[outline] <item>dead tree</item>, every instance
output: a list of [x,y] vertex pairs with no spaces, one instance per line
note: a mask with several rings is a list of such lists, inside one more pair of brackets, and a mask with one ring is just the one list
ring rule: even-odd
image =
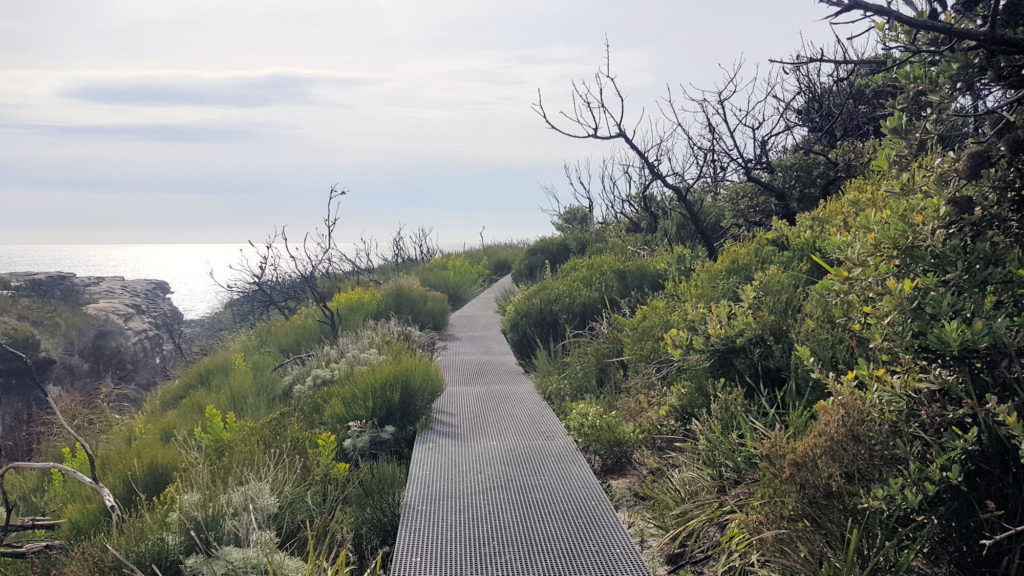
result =
[[341,198],[349,192],[334,185],[330,190],[324,215],[318,227],[304,235],[300,242],[291,241],[284,226],[259,246],[250,241],[253,256],[249,257],[243,252],[240,263],[230,268],[237,276],[226,282],[214,281],[238,301],[249,304],[256,320],[277,314],[286,319],[290,318],[306,305],[312,305],[316,319],[335,339],[339,334],[342,319],[331,303],[339,278],[354,278],[357,282],[365,278],[379,284],[374,274],[380,264],[400,265],[409,262],[425,262],[440,254],[432,229],[421,227],[409,234],[401,224],[389,243],[389,251],[382,250],[376,240],[364,236],[347,252],[338,246]]
[[282,235],[282,231],[276,231],[259,245],[252,241],[248,242],[252,254],[247,254],[245,250],[241,250],[239,262],[229,267],[235,275],[232,279],[222,282],[211,273],[213,281],[232,298],[247,305],[252,318],[260,319],[275,313],[286,319],[292,317],[298,310],[304,300],[300,291],[288,273],[280,246]]
[[26,355],[0,342],[0,350],[15,358],[23,364],[32,382],[45,399],[61,425],[86,453],[90,468],[88,476],[74,469],[62,464],[51,462],[6,462],[0,470],[0,497],[4,510],[4,522],[0,532],[0,557],[17,558],[26,558],[35,553],[59,547],[61,543],[55,540],[46,540],[8,544],[7,539],[12,533],[30,530],[51,530],[59,526],[61,522],[37,518],[27,518],[20,522],[13,522],[14,508],[6,488],[5,480],[8,473],[35,470],[46,472],[56,470],[70,477],[99,494],[115,525],[120,516],[120,508],[111,492],[98,478],[94,454],[88,443],[76,432],[64,418],[38,375],[32,362]]
[[[836,9],[829,17],[833,22],[840,22],[840,18],[853,17],[844,23],[873,22],[879,20],[898,23],[910,29],[933,34],[949,43],[967,42],[993,53],[1009,55],[1024,55],[1024,37],[1016,31],[1024,22],[1024,5],[1018,0],[961,0],[950,4],[945,0],[885,0],[878,2],[863,0],[819,0],[820,3]],[[921,44],[908,42],[899,47],[903,52],[920,50]],[[946,12],[951,12],[954,18],[947,20],[943,18]]]
[[[778,160],[795,152],[807,131],[796,119],[794,109],[802,103],[798,85],[779,67],[748,79],[742,75],[742,62],[727,70],[721,82],[709,89],[682,86],[667,93],[651,117],[642,109],[638,121],[626,123],[625,98],[610,67],[607,46],[605,62],[591,80],[572,83],[571,108],[551,115],[539,95],[534,108],[550,129],[570,138],[617,142],[623,146],[601,162],[596,183],[578,164],[566,173],[572,196],[590,207],[599,206],[615,219],[625,219],[630,230],[651,234],[665,218],[680,217],[711,260],[716,258],[719,245],[732,233],[729,226],[747,229],[751,224],[764,225],[776,217],[793,225],[800,207],[792,189],[777,176]],[[723,228],[714,211],[722,209],[738,185],[750,185],[757,193],[748,204],[727,207],[744,213]],[[835,189],[835,183],[826,177],[820,197]]]
[[323,282],[340,276],[348,260],[336,244],[336,234],[339,221],[340,198],[348,192],[333,185],[330,191],[325,215],[322,221],[323,228],[318,228],[311,234],[306,232],[300,245],[290,244],[286,232],[282,229],[281,237],[287,258],[286,273],[297,283],[306,299],[314,304],[317,314],[317,321],[328,329],[333,339],[338,337],[340,330],[340,314],[329,304],[333,294]]
[[712,188],[716,190],[726,185],[744,182],[752,184],[765,196],[767,202],[779,218],[791,224],[795,224],[796,210],[789,191],[771,180],[776,171],[776,160],[791,150],[799,134],[798,126],[788,122],[789,112],[797,98],[796,91],[787,89],[780,71],[774,70],[759,78],[756,71],[750,80],[742,76],[742,61],[726,71],[722,81],[711,89],[679,87],[678,97],[670,90],[664,101],[663,113],[686,142],[686,148],[691,154],[695,151],[713,160],[712,169],[706,171]]
[[297,243],[290,240],[285,227],[274,233],[261,246],[249,241],[254,256],[250,257],[243,252],[240,263],[230,267],[237,277],[226,282],[214,281],[238,300],[249,303],[256,319],[263,318],[275,313],[286,319],[291,318],[304,306],[311,303],[316,311],[316,319],[336,339],[340,329],[338,313],[330,304],[333,293],[323,281],[337,278],[347,273],[366,273],[373,263],[371,258],[361,253],[348,255],[338,247],[337,242],[341,198],[347,194],[347,190],[332,186],[329,192],[325,214],[319,227],[303,236],[302,241]]
[[[673,203],[666,201],[664,190],[656,179],[641,165],[635,162],[628,151],[619,150],[603,158],[595,167],[590,159],[563,165],[571,200],[591,214],[594,223],[624,222],[627,232],[649,236],[658,232],[661,222],[672,214]],[[552,207],[548,212],[553,218],[568,209],[560,203],[558,192],[550,188],[547,192]]]
[[679,150],[687,144],[684,133],[675,126],[647,118],[643,110],[636,122],[626,121],[625,97],[610,67],[610,51],[606,45],[605,61],[591,80],[572,82],[571,109],[552,114],[545,107],[540,91],[533,107],[549,128],[566,137],[620,143],[631,156],[631,164],[643,171],[652,181],[669,193],[692,227],[698,241],[710,260],[716,259],[718,254],[718,241],[702,208],[704,203],[704,182],[715,168],[714,159],[703,150]]
[[432,228],[422,226],[410,233],[405,232],[405,225],[400,223],[397,229],[390,239],[388,251],[377,249],[376,254],[377,261],[382,264],[387,264],[399,269],[405,264],[427,262],[442,253],[433,237],[434,233]]

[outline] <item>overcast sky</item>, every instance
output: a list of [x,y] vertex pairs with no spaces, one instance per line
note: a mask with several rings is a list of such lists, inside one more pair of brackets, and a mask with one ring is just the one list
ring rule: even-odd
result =
[[442,245],[476,240],[483,226],[486,239],[524,238],[550,232],[541,186],[562,187],[561,163],[601,151],[584,142],[567,140],[546,129],[530,106],[540,88],[551,109],[567,103],[570,81],[591,75],[603,58],[605,36],[611,44],[612,62],[634,115],[654,102],[668,84],[712,85],[721,75],[719,68],[743,57],[750,66],[790,52],[804,37],[821,40],[832,34],[821,18],[828,12],[811,0],[589,0],[585,1],[391,0],[270,1],[234,0],[118,1],[0,0],[0,243],[147,242],[238,242],[262,238],[278,224],[305,231],[315,223],[333,183],[352,191],[343,204],[344,240],[364,234],[384,236],[399,224],[433,226]]

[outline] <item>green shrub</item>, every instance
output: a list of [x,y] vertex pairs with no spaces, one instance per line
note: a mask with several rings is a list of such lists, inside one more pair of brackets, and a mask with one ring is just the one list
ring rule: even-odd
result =
[[805,298],[809,277],[781,267],[769,267],[756,272],[751,282],[736,289],[738,299],[726,299],[708,304],[687,301],[673,314],[674,326],[667,334],[668,350],[686,368],[700,372],[715,380],[722,379],[747,386],[754,390],[766,389],[777,390],[785,388],[788,381],[793,345],[791,333]]
[[524,253],[524,245],[508,242],[507,243],[487,245],[479,248],[467,251],[465,255],[472,263],[486,266],[492,280],[496,280],[510,274],[516,261]]
[[625,384],[625,369],[621,336],[614,319],[594,325],[591,330],[550,350],[543,348],[539,349],[534,359],[534,383],[537,390],[548,403],[560,411],[569,404],[590,397],[618,398]]
[[[107,544],[117,550],[135,566],[153,568],[168,576],[178,572],[186,542],[186,534],[180,518],[174,513],[172,499],[169,494],[155,500],[149,506],[135,510],[125,516],[117,528],[110,532],[109,536],[97,533],[77,549],[64,562],[78,562],[77,570],[91,570],[88,574],[124,575],[125,566],[106,549]],[[98,558],[95,564],[88,566],[81,562],[82,553],[91,548]]]
[[[111,542],[134,564],[166,574],[311,573],[323,567],[305,565],[306,545],[315,542],[318,554],[334,555],[355,543],[368,566],[380,549],[393,543],[405,474],[401,465],[379,462],[393,456],[408,457],[414,431],[444,387],[440,371],[432,362],[438,338],[398,321],[399,312],[407,312],[406,321],[434,317],[433,327],[447,319],[449,305],[443,295],[409,283],[377,290],[355,288],[339,293],[330,304],[342,319],[343,330],[336,342],[325,343],[326,332],[308,309],[285,321],[267,322],[237,336],[159,389],[133,418],[91,442],[96,451],[99,476],[122,505],[124,523],[114,528],[97,495],[80,485],[44,474],[12,475],[8,485],[21,513],[44,515],[56,508],[65,522],[59,537],[68,543],[73,558],[59,566],[69,574],[120,574],[124,568],[104,548]],[[61,461],[60,445],[45,445],[36,454]],[[81,470],[81,451],[69,450],[62,460]],[[385,321],[369,320],[382,314],[390,317]]]
[[435,291],[421,287],[413,282],[405,281],[399,281],[381,288],[382,296],[378,316],[385,319],[393,317],[423,329],[442,331],[447,325],[450,314],[450,310],[447,297]]
[[43,347],[42,340],[36,330],[26,323],[11,319],[4,318],[0,318],[0,342],[24,354],[30,358],[33,358],[41,352]]
[[436,257],[428,263],[416,269],[414,273],[418,278],[421,286],[442,293],[447,297],[451,309],[458,309],[482,291],[485,282],[489,277],[489,272],[485,265],[486,261],[479,264],[472,263],[463,255]]
[[382,297],[381,293],[374,289],[360,287],[356,286],[336,293],[329,304],[331,308],[339,317],[338,323],[340,332],[349,332],[354,331],[363,326],[365,322],[378,316]]
[[504,316],[519,294],[519,288],[514,284],[509,284],[500,290],[495,299],[495,310],[500,316]]
[[347,511],[346,523],[352,535],[352,546],[362,566],[369,566],[380,553],[394,542],[398,529],[402,502],[407,476],[407,469],[404,465],[390,461],[375,461],[362,467],[355,482],[355,488],[351,494]]
[[538,347],[551,347],[563,341],[571,331],[584,329],[606,311],[615,312],[628,300],[642,301],[661,286],[668,270],[656,259],[625,259],[608,254],[575,259],[565,264],[556,277],[524,289],[502,319],[502,328],[513,351],[522,363],[531,361]]
[[253,331],[251,341],[239,343],[248,348],[258,348],[284,358],[290,357],[304,352],[314,348],[330,337],[330,330],[318,321],[318,313],[310,305],[301,309],[288,320],[261,323]]
[[346,430],[348,422],[361,421],[374,421],[378,427],[393,426],[407,439],[419,421],[428,414],[433,402],[444,390],[444,381],[439,368],[427,357],[411,355],[404,355],[389,358],[352,375],[343,382],[326,391],[328,399],[323,413],[327,422]]
[[511,272],[515,284],[528,284],[543,280],[546,274],[553,273],[573,256],[583,252],[574,240],[567,236],[542,237],[526,249],[524,253],[516,260]]
[[598,467],[607,469],[620,467],[630,462],[637,443],[633,425],[624,421],[614,412],[610,412],[592,401],[583,400],[572,406],[565,421],[566,429],[575,440],[581,450],[595,459]]

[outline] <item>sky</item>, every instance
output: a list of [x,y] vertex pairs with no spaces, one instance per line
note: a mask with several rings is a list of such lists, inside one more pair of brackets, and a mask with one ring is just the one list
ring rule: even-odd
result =
[[606,38],[631,117],[653,107],[669,86],[712,86],[727,66],[742,58],[750,67],[790,54],[803,38],[822,41],[831,36],[823,7],[810,0],[599,0],[435,1],[365,0],[177,0],[171,3],[129,0],[0,0],[0,244],[51,243],[237,243],[262,239],[277,226],[304,232],[318,223],[332,184],[349,190],[341,204],[341,242],[367,235],[383,239],[400,225],[431,227],[441,245],[531,238],[551,232],[544,187],[564,188],[563,163],[607,151],[596,143],[567,139],[549,130],[531,108],[539,90],[552,111],[567,106],[571,81],[591,76],[603,60]]

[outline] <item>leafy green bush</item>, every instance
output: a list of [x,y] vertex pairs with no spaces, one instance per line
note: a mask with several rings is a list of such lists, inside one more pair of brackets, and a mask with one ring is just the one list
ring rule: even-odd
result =
[[[158,390],[139,413],[119,426],[107,425],[99,439],[88,436],[97,455],[98,475],[121,503],[124,521],[114,528],[97,495],[77,483],[44,473],[13,476],[8,484],[20,514],[46,515],[56,507],[65,521],[60,538],[68,543],[71,560],[54,564],[66,574],[121,574],[124,568],[104,547],[111,542],[134,564],[166,574],[321,574],[325,566],[305,562],[307,553],[330,559],[347,557],[356,543],[365,567],[370,567],[378,552],[393,542],[405,473],[401,464],[379,464],[384,458],[408,457],[413,433],[444,386],[441,374],[432,361],[438,338],[399,321],[397,315],[439,328],[448,318],[448,303],[443,295],[407,282],[378,290],[353,287],[337,294],[329,304],[341,319],[342,333],[334,342],[309,308],[288,319],[258,324],[238,334]],[[82,451],[48,442],[35,455],[83,469]],[[30,323],[3,319],[4,334],[34,330]],[[35,322],[60,308],[47,303],[47,310],[19,308]],[[347,573],[353,566],[346,560],[334,564],[333,573]],[[105,338],[97,338],[96,347],[112,348]],[[86,328],[103,327],[83,317]],[[67,328],[80,318],[72,313]]]
[[[962,573],[981,560],[971,550],[977,535],[998,533],[989,514],[1023,515],[1024,500],[1006,484],[1024,478],[1019,386],[1011,383],[1006,351],[1021,349],[1024,337],[1009,318],[1020,318],[1024,263],[1015,216],[984,189],[967,188],[979,209],[970,215],[953,209],[948,196],[950,159],[924,160],[898,178],[876,175],[852,181],[843,196],[800,218],[795,228],[779,227],[724,250],[718,262],[705,264],[624,323],[626,348],[632,378],[659,358],[658,333],[669,329],[661,343],[675,358],[665,377],[672,385],[667,412],[688,426],[684,461],[657,483],[660,496],[688,503],[673,517],[664,519],[665,535],[682,546],[715,547],[720,569],[764,565],[768,558],[780,558],[798,568],[774,567],[782,572],[860,573],[870,565],[884,573],[903,573],[915,565],[927,572]],[[986,564],[996,573],[1012,573],[1023,558],[1007,548],[1003,559]],[[724,381],[740,388],[721,388]]]
[[42,340],[36,330],[26,323],[11,319],[4,318],[0,318],[0,342],[24,354],[30,358],[36,357],[42,350]]
[[526,249],[524,253],[516,261],[511,271],[513,279],[516,284],[527,284],[537,282],[544,279],[545,275],[556,272],[559,267],[575,255],[582,253],[585,247],[580,247],[573,238],[566,236],[553,236],[540,238]]
[[485,282],[489,277],[489,272],[486,266],[486,260],[479,264],[474,264],[464,255],[436,257],[425,265],[416,269],[414,273],[418,278],[421,286],[445,294],[452,309],[458,309],[482,291]]
[[661,262],[654,258],[626,260],[610,254],[574,259],[564,266],[556,277],[525,289],[508,309],[502,320],[502,328],[514,353],[523,362],[530,362],[539,347],[551,347],[563,341],[571,331],[584,329],[606,311],[615,312],[626,301],[632,299],[641,301],[662,285],[667,273]]
[[617,322],[613,319],[595,326],[589,331],[550,350],[543,348],[538,350],[534,360],[534,385],[543,398],[558,411],[563,412],[569,409],[566,405],[586,398],[599,397],[615,398],[621,391],[625,383],[625,364],[623,360],[621,334],[617,328]]
[[447,297],[440,293],[421,287],[413,282],[401,280],[381,288],[382,294],[378,316],[385,319],[393,317],[420,328],[438,331],[442,330],[447,326],[450,313],[450,309]]
[[378,290],[356,286],[336,293],[329,305],[339,317],[339,326],[340,332],[351,332],[363,326],[365,322],[378,316],[382,296]]
[[495,299],[495,310],[500,316],[504,316],[508,309],[514,302],[519,293],[519,288],[513,283],[502,288],[497,295]]
[[473,263],[481,265],[487,268],[492,280],[496,280],[510,274],[516,261],[523,253],[525,249],[523,245],[518,243],[506,242],[506,243],[486,245],[480,248],[469,250],[463,254]]
[[592,401],[583,400],[572,406],[565,421],[566,429],[576,441],[581,450],[596,459],[598,467],[607,469],[620,467],[630,462],[636,446],[636,438],[633,425],[626,422],[614,412],[610,412]]

